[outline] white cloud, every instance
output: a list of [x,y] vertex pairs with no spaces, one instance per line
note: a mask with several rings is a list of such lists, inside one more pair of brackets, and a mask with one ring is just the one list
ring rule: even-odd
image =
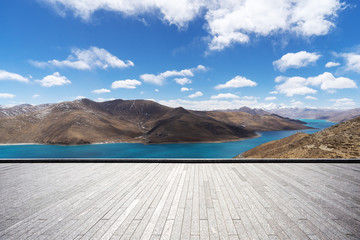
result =
[[108,99],[102,98],[97,98],[96,101],[99,102],[112,101],[116,99],[114,98],[106,98]]
[[340,65],[340,63],[336,62],[327,62],[325,65],[326,68],[330,68],[335,67]]
[[202,65],[198,65],[196,68],[197,70],[201,71],[205,71],[208,69],[206,67]]
[[34,98],[39,98],[41,96],[37,94],[35,94],[31,97]]
[[188,91],[193,90],[185,87],[182,87],[181,89],[181,93],[182,92]]
[[304,106],[304,103],[300,101],[292,100],[291,103],[291,107],[295,108],[299,108]]
[[308,0],[304,1],[296,0],[292,1],[284,0],[249,0],[237,1],[226,0],[219,1],[210,8],[206,15],[208,27],[208,31],[212,37],[209,48],[212,50],[220,50],[235,43],[247,43],[252,35],[259,36],[266,36],[287,33],[294,33],[299,36],[317,36],[327,34],[334,25],[333,20],[337,15],[342,6],[339,0],[330,0],[314,1]]
[[179,84],[182,85],[193,83],[192,82],[190,79],[186,78],[175,78],[174,81]]
[[22,82],[27,83],[29,82],[29,79],[18,74],[5,71],[6,70],[0,70],[0,81],[3,80],[10,80]]
[[188,96],[190,98],[194,98],[198,97],[203,96],[203,93],[199,91],[197,91],[197,92]]
[[120,80],[113,82],[111,86],[113,89],[122,88],[130,89],[134,89],[138,86],[141,85],[141,82],[137,80],[133,79],[128,79],[126,80]]
[[215,89],[233,88],[248,87],[253,87],[257,85],[257,83],[246,78],[241,76],[237,76],[235,77],[224,84],[220,84],[216,86],[215,85]]
[[310,100],[317,100],[317,98],[312,96],[306,96],[305,99]]
[[339,78],[334,77],[331,73],[327,72],[324,73],[319,75],[315,77],[309,77],[307,80],[310,85],[314,85],[315,86],[320,85],[320,88],[323,90],[344,89],[347,88],[357,88],[356,82],[348,78],[342,77],[337,77]]
[[267,97],[266,96],[265,101],[272,101],[277,99],[277,97]]
[[249,38],[248,35],[238,32],[233,32],[229,33],[221,35],[214,35],[209,45],[209,49],[212,50],[218,50],[216,51],[222,50],[227,47],[236,43],[245,43],[249,42]]
[[249,100],[254,100],[259,99],[259,97],[251,96],[245,96],[241,97],[242,99]]
[[253,108],[260,108],[271,109],[276,107],[276,104],[271,103],[267,104],[260,103],[256,100],[243,100],[239,99],[223,100],[215,99],[199,101],[179,99],[174,99],[176,100],[160,100],[159,103],[170,107],[183,107],[187,109],[198,110],[206,110],[229,109],[238,109],[244,106],[247,106]]
[[128,16],[136,16],[147,13],[153,13],[158,14],[161,19],[165,22],[176,25],[181,28],[186,27],[189,21],[193,20],[200,12],[201,8],[205,6],[202,1],[180,0],[175,2],[152,0],[147,1],[137,0],[130,1],[122,0],[110,0],[104,1],[84,0],[80,1],[76,0],[42,0],[53,5],[55,10],[62,16],[64,16],[67,8],[74,12],[75,16],[80,17],[85,20],[89,20],[94,12],[100,10],[104,10],[116,12]]
[[166,78],[160,75],[148,74],[143,74],[139,77],[145,82],[150,83],[157,85],[163,85],[166,79]]
[[45,77],[41,80],[36,80],[36,82],[40,83],[41,86],[45,87],[60,86],[64,85],[71,84],[71,81],[64,76],[61,76],[59,72],[56,72],[51,75],[49,75]]
[[346,62],[346,70],[353,71],[359,73],[360,73],[360,56],[359,54],[351,53],[345,53],[347,54],[342,54]]
[[289,68],[297,68],[304,67],[308,65],[317,61],[321,55],[320,55],[316,53],[311,53],[304,51],[299,51],[301,52],[293,53],[288,53],[282,56],[281,59],[274,61],[273,64],[275,67],[281,71],[284,71]]
[[270,94],[278,94],[278,91],[272,91],[270,92],[268,93]]
[[11,98],[15,98],[16,96],[17,95],[6,93],[0,93],[0,98],[6,98],[4,99]]
[[77,100],[79,100],[87,98],[84,96],[78,96],[74,99]]
[[41,67],[51,66],[62,67],[66,67],[73,68],[81,70],[89,70],[97,68],[106,69],[110,67],[113,68],[125,68],[129,67],[134,66],[133,62],[129,60],[124,61],[115,56],[111,54],[106,50],[101,48],[91,46],[89,49],[80,49],[76,48],[72,49],[71,53],[66,60],[50,60],[46,62],[30,61],[34,66]]
[[339,0],[291,0],[244,0],[240,1],[228,0],[215,1],[193,0],[164,1],[162,0],[134,0],[130,1],[122,0],[108,0],[104,1],[84,0],[43,0],[54,7],[61,16],[65,16],[68,10],[73,11],[75,15],[85,20],[90,20],[93,13],[100,10],[111,11],[127,16],[137,16],[141,15],[142,19],[144,14],[149,13],[156,16],[166,23],[175,25],[181,28],[186,27],[189,22],[200,16],[205,16],[205,26],[210,36],[209,50],[221,50],[236,43],[245,43],[250,41],[250,37],[275,35],[276,34],[295,34],[302,37],[325,35],[335,26],[334,21],[343,5]]
[[158,92],[159,92],[159,89],[156,89],[153,91]]
[[111,90],[102,88],[102,89],[93,90],[92,93],[98,94],[107,93],[111,92]]
[[355,106],[355,103],[353,99],[346,98],[343,98],[339,99],[330,99],[332,100],[329,100],[334,102],[333,107],[338,108],[350,108]]
[[280,92],[290,97],[295,95],[299,95],[314,94],[318,91],[308,86],[318,87],[322,90],[330,92],[334,92],[334,90],[338,89],[353,88],[357,88],[356,82],[346,77],[341,77],[335,78],[332,74],[328,72],[324,72],[324,73],[314,77],[305,78],[296,76],[288,78],[283,76],[277,77],[274,81],[278,83],[284,82],[274,87]]
[[236,99],[240,98],[240,97],[234,94],[228,93],[219,93],[221,94],[211,96],[211,99]]
[[[307,81],[305,78],[299,77],[290,77],[292,78],[287,78],[284,83],[275,86],[276,90],[280,93],[284,94],[289,97],[291,97],[295,95],[300,95],[313,94],[317,93],[317,90],[307,87]],[[277,79],[276,77],[275,82],[278,81],[279,83],[279,81],[278,77]]]
[[[165,82],[167,78],[174,77],[193,77],[195,72],[198,71],[204,71],[207,69],[202,65],[198,65],[197,67],[189,69],[184,69],[179,71],[173,70],[169,70],[161,73],[157,75],[151,74],[143,74],[139,77],[146,82],[151,83],[157,85],[163,85]],[[186,78],[177,78],[178,80],[175,79],[176,82],[182,85],[186,84],[187,83],[191,83],[191,80]]]

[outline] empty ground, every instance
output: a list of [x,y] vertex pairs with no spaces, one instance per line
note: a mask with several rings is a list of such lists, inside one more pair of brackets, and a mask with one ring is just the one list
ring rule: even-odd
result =
[[360,239],[360,164],[287,164],[283,163],[223,164],[118,163],[34,163],[8,164],[2,163],[0,167],[0,239]]

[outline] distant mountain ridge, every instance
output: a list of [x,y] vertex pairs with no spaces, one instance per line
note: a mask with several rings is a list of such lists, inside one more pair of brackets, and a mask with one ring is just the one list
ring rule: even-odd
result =
[[338,109],[313,108],[280,108],[282,109],[278,109],[268,110],[269,112],[286,117],[293,118],[318,119],[327,120],[333,122],[341,122],[353,119],[360,116],[360,108],[342,110]]
[[201,142],[232,141],[256,136],[255,131],[264,131],[285,130],[304,129],[308,128],[298,121],[281,117],[273,114],[267,115],[252,114],[241,112],[192,111],[181,108],[170,108],[152,101],[144,100],[118,100],[103,102],[97,102],[87,99],[52,104],[46,104],[35,106],[26,104],[0,110],[0,143],[35,143],[58,144],[84,144],[100,142],[130,142],[153,143],[190,142]]
[[360,158],[360,117],[347,121],[341,123],[313,134],[298,133],[282,139],[269,142],[261,145],[243,153],[236,157],[255,158]]

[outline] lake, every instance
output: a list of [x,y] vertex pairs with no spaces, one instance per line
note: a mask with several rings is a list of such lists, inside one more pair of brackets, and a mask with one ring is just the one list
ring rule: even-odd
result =
[[[36,144],[32,145],[0,145],[0,158],[232,158],[241,153],[266,142],[283,138],[292,135],[300,130],[294,130],[292,131],[282,131],[260,132],[261,137],[234,142],[218,143],[191,143],[161,144],[147,145],[136,143],[93,144],[89,145],[64,146],[60,145],[42,145]],[[313,133],[335,124],[324,120],[300,119],[306,122],[308,126],[316,128],[317,129],[301,130],[301,132],[309,133]]]

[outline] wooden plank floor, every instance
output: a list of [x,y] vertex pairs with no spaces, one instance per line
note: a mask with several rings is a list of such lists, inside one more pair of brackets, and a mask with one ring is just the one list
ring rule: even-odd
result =
[[360,239],[360,164],[183,164],[133,163],[43,163],[0,164],[0,239],[199,239]]

